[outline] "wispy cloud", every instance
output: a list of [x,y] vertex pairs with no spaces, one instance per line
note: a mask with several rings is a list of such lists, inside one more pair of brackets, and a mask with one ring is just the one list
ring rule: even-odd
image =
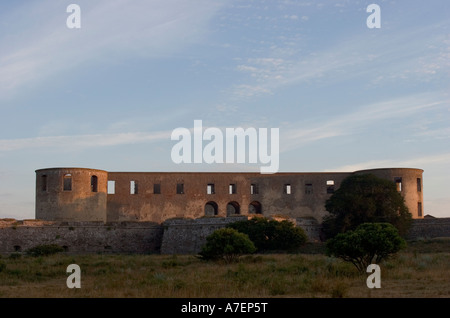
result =
[[[20,12],[2,13],[19,16],[21,20],[8,27],[24,31],[13,36],[0,32],[0,39],[8,40],[9,45],[0,48],[0,97],[9,96],[25,84],[41,81],[52,74],[77,67],[86,62],[115,60],[125,53],[135,57],[156,57],[170,55],[189,44],[196,43],[204,37],[208,30],[207,25],[210,19],[221,6],[211,1],[199,0],[194,7],[191,2],[179,0],[159,0],[150,2],[126,0],[105,1],[77,1],[81,8],[81,29],[67,29],[66,19],[70,14],[65,12],[66,7],[51,0],[31,2],[26,8],[19,8]],[[22,21],[34,21],[35,12],[41,13],[40,19],[31,25]]]
[[146,133],[127,133],[105,134],[80,135],[72,136],[58,136],[40,137],[16,139],[8,139],[0,140],[0,152],[16,151],[18,150],[38,148],[41,149],[55,149],[71,151],[78,150],[76,151],[82,150],[87,148],[98,147],[116,146],[120,145],[141,143],[154,142],[165,140],[170,140],[170,136],[171,132],[159,131],[160,132]]
[[397,159],[375,160],[364,162],[346,165],[331,169],[331,171],[343,172],[350,171],[354,171],[377,168],[398,167],[402,167],[419,168],[423,167],[427,165],[431,166],[439,164],[450,164],[450,153],[446,153],[442,154],[439,154],[424,156],[417,157],[409,159]]
[[[244,75],[243,83],[237,84],[231,88],[231,95],[235,98],[245,98],[277,93],[279,89],[287,86],[313,82],[331,83],[340,82],[362,77],[372,85],[385,85],[393,82],[398,85],[399,81],[411,80],[421,82],[426,82],[443,76],[448,77],[450,69],[450,42],[447,35],[443,30],[449,26],[448,21],[439,21],[434,24],[414,30],[409,29],[387,32],[375,38],[369,37],[365,34],[344,39],[337,44],[326,46],[313,52],[303,47],[298,34],[291,35],[296,37],[295,41],[286,40],[284,45],[279,43],[275,48],[264,51],[270,55],[260,56],[256,51],[254,56],[238,59],[236,70]],[[296,42],[300,43],[292,46]]]
[[431,139],[440,140],[446,139],[450,139],[450,127],[441,127],[443,128],[432,129],[423,131],[415,134],[415,136],[424,137]]
[[448,106],[450,101],[439,99],[432,94],[428,93],[402,97],[381,102],[365,105],[352,112],[342,115],[325,119],[321,121],[317,121],[312,124],[298,123],[291,124],[299,128],[283,129],[282,136],[282,141],[280,151],[288,151],[299,147],[311,142],[323,139],[351,134],[356,130],[362,127],[370,127],[382,120],[393,118],[402,118],[430,110],[434,109],[443,105]]

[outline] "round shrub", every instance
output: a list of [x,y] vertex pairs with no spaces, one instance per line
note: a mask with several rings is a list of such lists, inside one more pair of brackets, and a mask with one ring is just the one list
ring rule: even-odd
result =
[[378,263],[387,258],[393,255],[406,246],[406,242],[399,234],[397,229],[391,223],[363,223],[354,230],[340,233],[333,238],[328,240],[326,245],[327,251],[327,255],[337,257],[351,263],[363,274],[366,270],[367,266],[373,263]]
[[248,235],[250,239],[255,245],[258,252],[273,251],[290,251],[294,250],[307,242],[307,237],[302,228],[296,227],[293,223],[286,220],[281,221],[271,220],[261,217],[256,217],[249,220],[240,221],[229,224],[227,227],[235,229],[240,232]]
[[254,253],[256,249],[253,243],[246,234],[241,233],[234,229],[228,228],[224,228],[215,231],[206,238],[206,243],[199,254],[202,259],[207,260],[217,260],[222,259],[228,263],[236,261],[241,255]]

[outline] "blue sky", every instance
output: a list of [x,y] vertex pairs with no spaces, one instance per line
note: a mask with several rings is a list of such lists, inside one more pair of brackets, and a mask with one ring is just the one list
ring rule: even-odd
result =
[[[29,1],[2,1],[0,7],[0,216],[21,219],[34,218],[35,169],[68,166],[102,169],[110,171],[256,171],[260,167],[250,164],[174,164],[171,159],[171,132],[178,127],[192,128],[195,120],[202,120],[204,126],[224,129],[229,127],[280,128],[280,171],[310,172],[341,171],[389,167],[424,168],[424,213],[440,217],[450,217],[450,123],[450,1],[307,1],[113,0]],[[68,29],[66,7],[73,2],[81,7],[81,29]],[[377,3],[381,9],[381,29],[367,28],[367,5]]]

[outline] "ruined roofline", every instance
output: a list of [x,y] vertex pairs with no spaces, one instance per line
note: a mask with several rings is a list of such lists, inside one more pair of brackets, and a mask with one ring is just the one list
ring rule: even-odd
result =
[[[115,173],[120,174],[124,173],[145,174],[228,174],[255,175],[265,175],[259,172],[224,171],[109,171],[101,169],[88,168],[76,167],[55,167],[51,168],[44,168],[35,170],[35,172],[50,170],[62,170],[66,169],[75,170],[80,170],[87,171],[85,170],[100,171],[110,173]],[[423,172],[425,171],[419,168],[397,167],[387,167],[385,168],[373,168],[351,171],[327,171],[315,172],[287,171],[278,172],[271,174],[266,174],[269,175],[291,175],[296,174],[300,175],[315,174],[349,174],[385,170],[417,170]]]
[[108,172],[108,171],[100,169],[87,168],[79,167],[54,167],[50,168],[44,168],[35,170],[35,172],[47,171],[54,170],[66,170],[64,169],[73,170],[80,170],[84,171],[88,170],[95,171]]
[[424,172],[424,170],[419,168],[415,168],[401,167],[387,167],[385,168],[373,168],[358,170],[351,172],[354,173],[358,173],[368,171],[366,172],[372,171],[389,170],[417,170],[423,172]]
[[291,175],[296,174],[300,175],[311,174],[348,174],[353,172],[313,172],[279,172],[271,174],[265,174],[258,172],[238,172],[240,171],[232,172],[228,171],[224,172],[216,171],[211,172],[203,171],[150,171],[146,172],[138,171],[108,171],[108,173],[121,174],[190,174],[194,175],[203,174],[214,174],[227,175],[227,174],[231,175],[235,174],[246,175],[258,176],[263,175]]

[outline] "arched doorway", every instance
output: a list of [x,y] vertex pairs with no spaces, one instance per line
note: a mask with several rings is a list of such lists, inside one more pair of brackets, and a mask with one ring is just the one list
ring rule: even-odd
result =
[[234,215],[239,215],[240,213],[240,207],[239,203],[235,201],[232,201],[227,204],[227,216]]
[[262,214],[262,207],[261,203],[257,201],[254,201],[249,204],[249,214]]
[[213,201],[210,201],[205,204],[205,216],[213,216],[218,215],[218,207],[217,203]]

